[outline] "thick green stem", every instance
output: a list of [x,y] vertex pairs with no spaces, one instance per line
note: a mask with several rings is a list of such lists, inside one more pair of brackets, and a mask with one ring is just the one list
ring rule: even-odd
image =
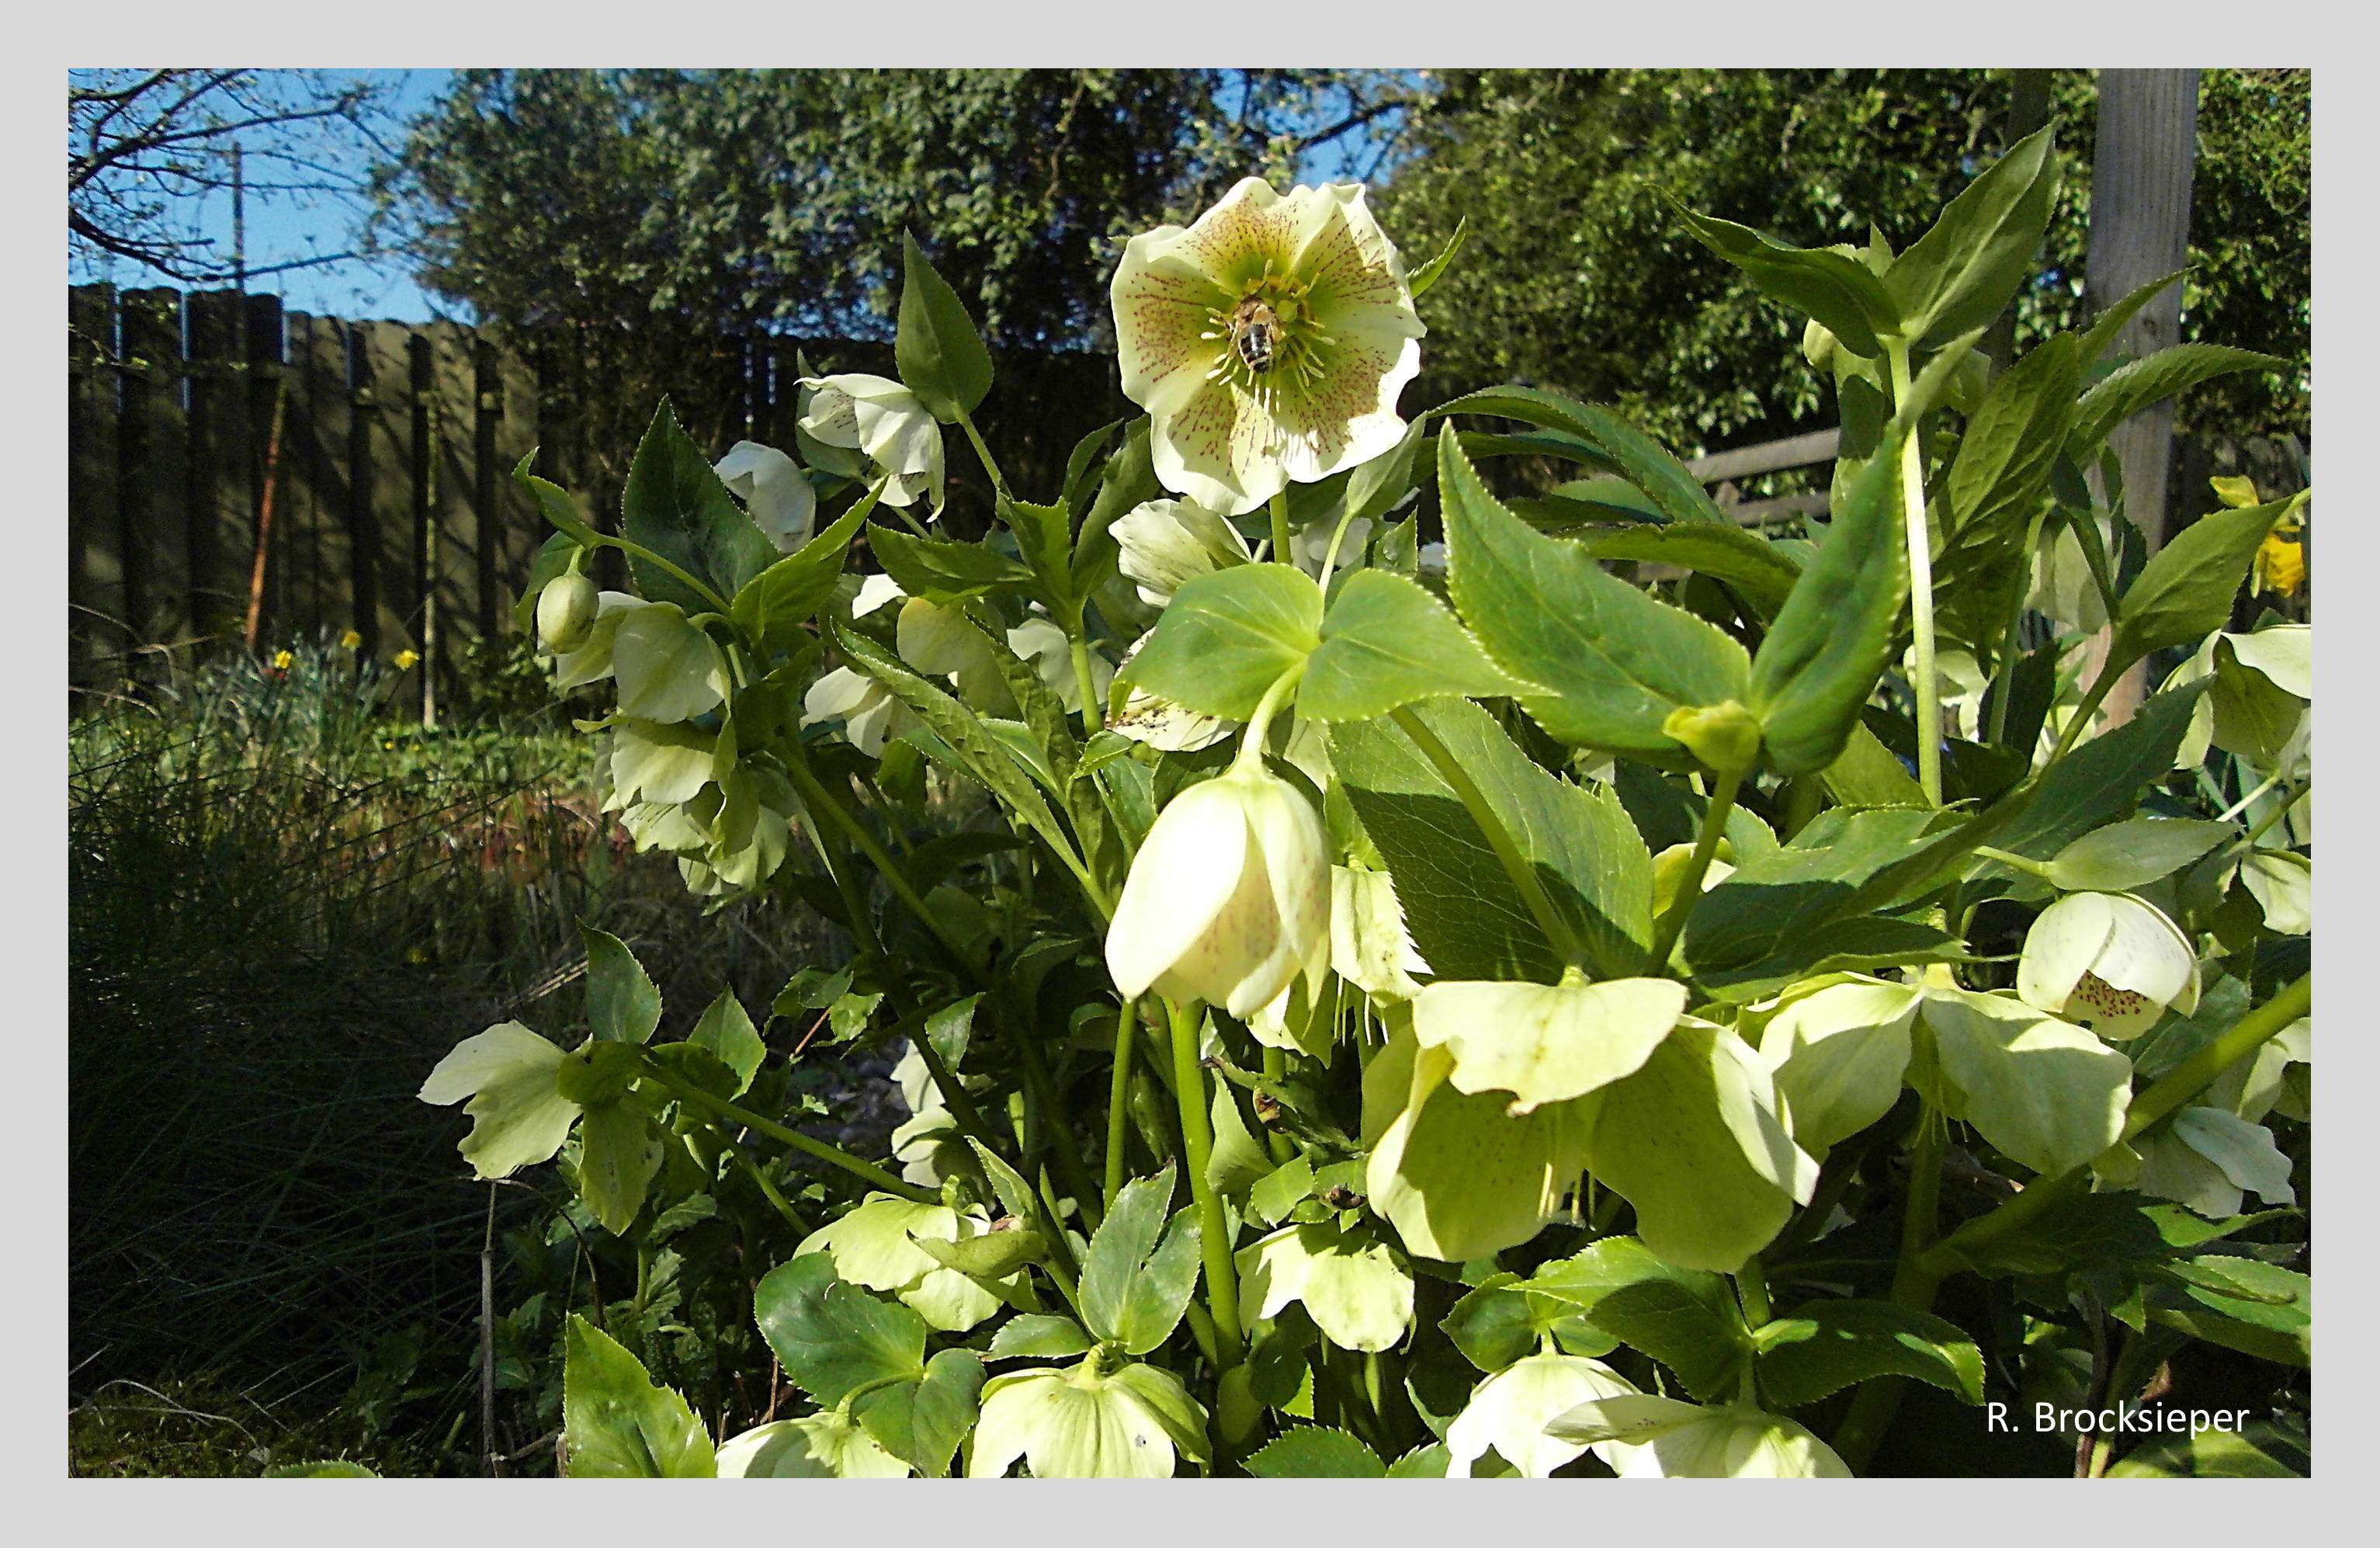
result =
[[638,542],[608,534],[597,533],[597,545],[617,548],[634,557],[640,558],[683,583],[698,595],[717,613],[726,616],[730,611],[729,603],[700,579],[667,558]]
[[2100,704],[2130,664],[2129,661],[2119,664],[2110,657],[2103,665],[2092,687],[2062,730],[2049,760],[2052,763],[2064,757],[2081,738]]
[[1670,905],[1658,923],[1656,940],[1649,959],[1654,970],[1665,970],[1679,935],[1702,892],[1702,883],[1721,839],[1742,777],[1742,770],[1718,772],[1695,846]]
[[2272,811],[2260,819],[2239,841],[2243,848],[2252,848],[2256,842],[2279,823],[2311,789],[2310,780],[2296,788]]
[[1111,1070],[1103,1184],[1106,1206],[1111,1210],[1126,1179],[1126,1147],[1133,1081],[1134,1048],[1137,1036],[1136,1002],[1128,1000],[1120,1007]]
[[[1923,477],[1921,438],[1913,418],[1904,424],[1900,450],[1902,497],[1910,571],[1914,663],[1919,782],[1928,803],[1938,807],[1942,803],[1941,726],[1930,549]],[[1888,350],[1896,412],[1907,416],[1911,385],[1909,350],[1905,340],[1890,340]]]
[[1755,1254],[1745,1261],[1735,1275],[1738,1296],[1747,1324],[1756,1331],[1773,1319],[1764,1264],[1759,1255]]
[[1488,841],[1547,939],[1567,966],[1585,966],[1587,954],[1566,919],[1556,910],[1533,865],[1523,853],[1486,797],[1461,762],[1409,705],[1391,712],[1390,717],[1413,742],[1454,793]]
[[1003,474],[987,444],[967,411],[960,409],[958,421],[994,486],[996,492],[1003,499],[1010,498],[1010,490]]
[[1212,1148],[1210,1119],[1206,1104],[1207,1088],[1199,1055],[1200,1010],[1195,1001],[1189,1006],[1168,1004],[1175,1087],[1184,1136],[1184,1162],[1200,1223],[1202,1260],[1207,1286],[1207,1302],[1213,1321],[1218,1370],[1228,1371],[1242,1362],[1242,1332],[1232,1245],[1221,1201],[1207,1177]]
[[651,1080],[680,1099],[718,1116],[738,1124],[857,1176],[877,1188],[917,1202],[938,1203],[940,1195],[912,1184],[872,1164],[711,1093],[676,1076],[648,1055],[639,1060],[638,1076]]
[[1079,714],[1086,738],[1095,735],[1104,727],[1103,705],[1095,685],[1088,647],[1078,616],[1069,633],[1070,654],[1080,701]]
[[1272,545],[1270,559],[1274,562],[1295,567],[1289,522],[1286,489],[1272,495],[1269,507]]
[[2023,557],[2012,580],[2011,594],[1992,695],[1993,705],[1987,739],[1995,746],[2005,744],[2022,626],[2030,583],[2030,564],[2038,545],[2044,515],[2036,515],[2029,525],[2025,545],[2021,551]]

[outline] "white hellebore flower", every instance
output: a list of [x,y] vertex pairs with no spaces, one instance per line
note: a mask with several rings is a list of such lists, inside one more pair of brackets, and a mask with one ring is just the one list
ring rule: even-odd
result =
[[1595,1447],[1621,1478],[1851,1478],[1850,1469],[1826,1443],[1802,1424],[1743,1404],[1703,1406],[1649,1395],[1637,1394],[1589,1400],[1552,1420],[1548,1432],[1559,1440]]
[[1298,186],[1281,195],[1260,178],[1245,178],[1188,227],[1164,226],[1131,238],[1111,287],[1124,393],[1152,415],[1150,450],[1162,484],[1227,517],[1254,510],[1293,481],[1318,481],[1390,449],[1404,433],[1395,404],[1402,388],[1418,372],[1423,325],[1415,310],[1402,261],[1367,208],[1361,185]]
[[722,1443],[716,1455],[718,1478],[894,1478],[910,1476],[910,1466],[890,1453],[840,1409],[821,1411],[805,1418],[764,1423]]
[[815,490],[794,459],[781,450],[747,440],[735,443],[713,469],[731,493],[742,500],[750,518],[780,552],[790,553],[805,545],[812,534],[817,506]]
[[829,720],[842,720],[846,740],[870,757],[880,756],[887,739],[905,729],[913,718],[911,713],[873,678],[844,666],[823,676],[811,686],[804,698],[803,725]]
[[[1524,1358],[1483,1381],[1446,1432],[1450,1478],[1469,1478],[1490,1446],[1524,1477],[1544,1478],[1591,1448],[1548,1433],[1548,1422],[1589,1402],[1638,1396],[1638,1389],[1602,1362],[1583,1357],[1542,1353]],[[1597,1455],[1610,1461],[1610,1446],[1597,1445]]]
[[1144,503],[1113,522],[1109,531],[1119,546],[1118,568],[1135,583],[1140,599],[1151,606],[1163,608],[1181,586],[1203,575],[1254,560],[1246,540],[1228,519],[1191,501],[1161,499]]
[[[938,514],[944,505],[944,453],[941,427],[913,392],[898,382],[863,372],[799,379],[805,395],[799,429],[822,446],[857,452],[880,471],[892,476],[882,497],[885,504],[906,507],[923,494]],[[865,470],[853,466],[848,471],[873,480]]]
[[2154,906],[2131,895],[2082,892],[2070,895],[2041,912],[2029,930],[2019,965],[2018,995],[2034,1008],[2089,1024],[2103,1036],[2119,1042],[2137,1038],[2150,1030],[2168,1008],[2186,1016],[2195,1010],[2200,993],[2200,969],[2192,946],[2177,926]]
[[[1108,728],[1129,739],[1142,742],[1160,751],[1193,752],[1213,745],[1231,734],[1235,723],[1193,711],[1135,686],[1127,690],[1123,703],[1108,721]],[[1152,628],[1123,652],[1123,664],[1127,667],[1153,633]]]
[[1304,794],[1251,761],[1180,793],[1160,813],[1134,859],[1107,936],[1107,962],[1119,989],[1129,999],[1153,987],[1173,1000],[1204,999],[1245,1018],[1277,997],[1301,971],[1318,984],[1330,956],[1330,854],[1319,817]]
[[[1081,689],[1073,667],[1072,644],[1062,628],[1050,618],[1036,616],[1007,631],[1006,638],[1012,652],[1032,666],[1070,713],[1081,713]],[[1086,651],[1094,692],[1102,705],[1115,672],[1096,651]]]

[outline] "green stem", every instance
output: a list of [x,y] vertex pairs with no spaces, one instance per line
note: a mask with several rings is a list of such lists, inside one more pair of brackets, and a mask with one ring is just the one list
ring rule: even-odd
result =
[[2048,762],[2054,762],[2064,757],[2080,739],[2100,704],[2131,664],[2128,660],[2119,664],[2112,655],[2105,662],[2094,683],[2061,732]]
[[2262,818],[2244,835],[2240,843],[2243,848],[2252,848],[2256,842],[2281,821],[2311,789],[2310,780],[2296,788],[2271,811]]
[[2030,564],[2037,548],[2045,515],[2036,515],[2030,522],[2024,547],[2020,551],[2024,557],[2017,567],[1993,692],[1993,709],[1987,739],[1996,746],[2005,743],[2022,620],[2030,582]]
[[647,1054],[639,1061],[639,1076],[652,1080],[675,1096],[719,1117],[728,1119],[857,1176],[880,1189],[917,1202],[937,1203],[941,1197],[933,1191],[913,1185],[876,1165],[695,1086],[667,1070]]
[[[1900,470],[1911,584],[1912,622],[1913,635],[1919,783],[1929,804],[1938,807],[1942,801],[1941,743],[1942,735],[1936,660],[1936,636],[1930,545],[1923,481],[1922,446],[1917,425],[1912,418],[1904,425],[1900,449]],[[1896,413],[1907,414],[1912,380],[1907,342],[1895,338],[1887,345]]]
[[1352,505],[1343,508],[1326,550],[1318,580],[1327,599],[1331,580],[1335,572],[1337,557],[1354,514],[1354,508]]
[[[1912,1153],[1910,1188],[1906,1201],[1900,1255],[1890,1294],[1892,1300],[1922,1311],[1931,1309],[1941,1275],[1925,1267],[1924,1255],[1938,1223],[1941,1162],[1947,1142],[1947,1120],[1930,1100],[1922,1107]],[[1856,1471],[1864,1469],[1896,1415],[1906,1383],[1899,1377],[1876,1377],[1863,1383],[1831,1444],[1847,1466]]]
[[738,1164],[764,1195],[772,1207],[798,1232],[808,1235],[811,1227],[766,1176],[764,1170],[744,1154],[740,1148],[731,1147],[731,1152]]
[[665,557],[638,542],[608,534],[596,533],[597,545],[614,547],[635,557],[641,558],[683,583],[698,595],[717,613],[728,616],[731,604],[703,581]]
[[[1281,1049],[1267,1045],[1261,1049],[1261,1067],[1266,1079],[1277,1084],[1284,1079],[1288,1073],[1286,1053]],[[1289,1136],[1275,1129],[1266,1129],[1267,1149],[1275,1164],[1285,1164],[1296,1154],[1296,1150]]]
[[1242,746],[1234,761],[1234,773],[1260,769],[1264,744],[1271,722],[1289,695],[1294,691],[1303,677],[1305,661],[1302,660],[1286,670],[1269,685],[1244,729]]
[[1213,1321],[1218,1371],[1234,1369],[1242,1360],[1242,1330],[1231,1237],[1221,1201],[1207,1177],[1213,1143],[1209,1115],[1206,1105],[1207,1087],[1199,1057],[1199,1030],[1202,1018],[1196,1001],[1181,1006],[1168,1002],[1175,1086],[1184,1135],[1184,1162],[1201,1228],[1201,1248],[1208,1308]]
[[1120,1008],[1114,1046],[1107,1127],[1107,1147],[1104,1161],[1104,1197],[1107,1207],[1111,1209],[1126,1177],[1126,1142],[1133,1080],[1134,1046],[1137,1037],[1136,1001],[1126,1000]]
[[1087,643],[1083,635],[1078,616],[1068,632],[1070,652],[1080,703],[1079,714],[1086,738],[1095,735],[1104,727],[1103,705],[1096,689]]
[[2046,881],[2053,880],[2052,869],[2046,863],[1988,846],[1976,846],[1973,852],[1977,858],[1991,860],[2011,869]]
[[1773,1319],[1764,1263],[1756,1253],[1745,1261],[1735,1275],[1738,1296],[1747,1324],[1756,1331]]
[[1715,790],[1710,795],[1695,847],[1670,906],[1660,920],[1649,959],[1655,970],[1666,971],[1673,948],[1686,920],[1701,895],[1702,881],[1720,842],[1742,777],[1742,770],[1717,771]]
[[2236,819],[2258,799],[2283,782],[2283,774],[2276,772],[2253,788],[2225,808],[2216,817],[2216,822],[2228,822]]
[[1272,547],[1269,558],[1273,562],[1296,567],[1292,545],[1285,488],[1272,496],[1269,506]]
[[969,412],[961,408],[958,414],[958,421],[968,439],[998,494],[1003,499],[1011,498],[1009,486],[990,448],[975,424]]
[[1456,796],[1489,844],[1548,942],[1566,966],[1585,966],[1587,954],[1567,920],[1555,909],[1537,875],[1467,770],[1409,705],[1392,711],[1390,717],[1417,748]]

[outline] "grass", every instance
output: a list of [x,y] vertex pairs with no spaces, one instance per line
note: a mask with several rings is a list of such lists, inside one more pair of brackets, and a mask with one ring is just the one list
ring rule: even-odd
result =
[[[301,1448],[336,1456],[379,1445],[383,1471],[466,1469],[476,1435],[442,1446],[475,1413],[479,1259],[490,1204],[455,1153],[461,1120],[414,1100],[421,1079],[453,1042],[509,1017],[560,1035],[579,1018],[580,917],[629,939],[661,979],[674,1015],[693,1016],[726,982],[760,1006],[815,952],[803,926],[745,904],[705,916],[665,857],[638,857],[594,804],[588,738],[530,725],[421,730],[391,715],[385,676],[330,648],[299,652],[285,671],[241,659],[84,717],[69,728],[69,1129],[72,1466],[93,1471],[252,1472]],[[539,1224],[547,1208],[526,1190],[499,1190],[498,1227]]]

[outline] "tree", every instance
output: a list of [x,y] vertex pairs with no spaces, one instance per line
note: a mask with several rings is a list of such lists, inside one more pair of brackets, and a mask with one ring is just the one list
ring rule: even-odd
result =
[[[1799,245],[1866,241],[1871,217],[1896,245],[1907,242],[1999,149],[2010,95],[2006,71],[1454,71],[1414,117],[1414,154],[1382,193],[1389,228],[1410,251],[1431,252],[1467,217],[1469,243],[1425,306],[1432,330],[1420,394],[1513,378],[1620,404],[1676,445],[1710,447],[1781,436],[1831,421],[1821,382],[1800,360],[1802,325],[1687,235],[1664,194]],[[2293,359],[2300,369],[2275,377],[2228,377],[2181,400],[2180,421],[2231,434],[2307,432],[2309,77],[2291,71],[2206,71],[2182,335],[2249,346]],[[2067,170],[2037,278],[2018,304],[2019,346],[2075,322],[2093,299],[2082,294],[2095,96],[2088,71],[2057,75],[2051,103]]]
[[188,285],[206,285],[343,261],[350,252],[321,253],[250,266],[240,252],[227,252],[196,224],[204,198],[239,183],[260,196],[355,198],[369,187],[369,160],[356,152],[382,147],[385,90],[376,82],[317,70],[112,68],[68,71],[67,217],[69,260],[127,259]]

